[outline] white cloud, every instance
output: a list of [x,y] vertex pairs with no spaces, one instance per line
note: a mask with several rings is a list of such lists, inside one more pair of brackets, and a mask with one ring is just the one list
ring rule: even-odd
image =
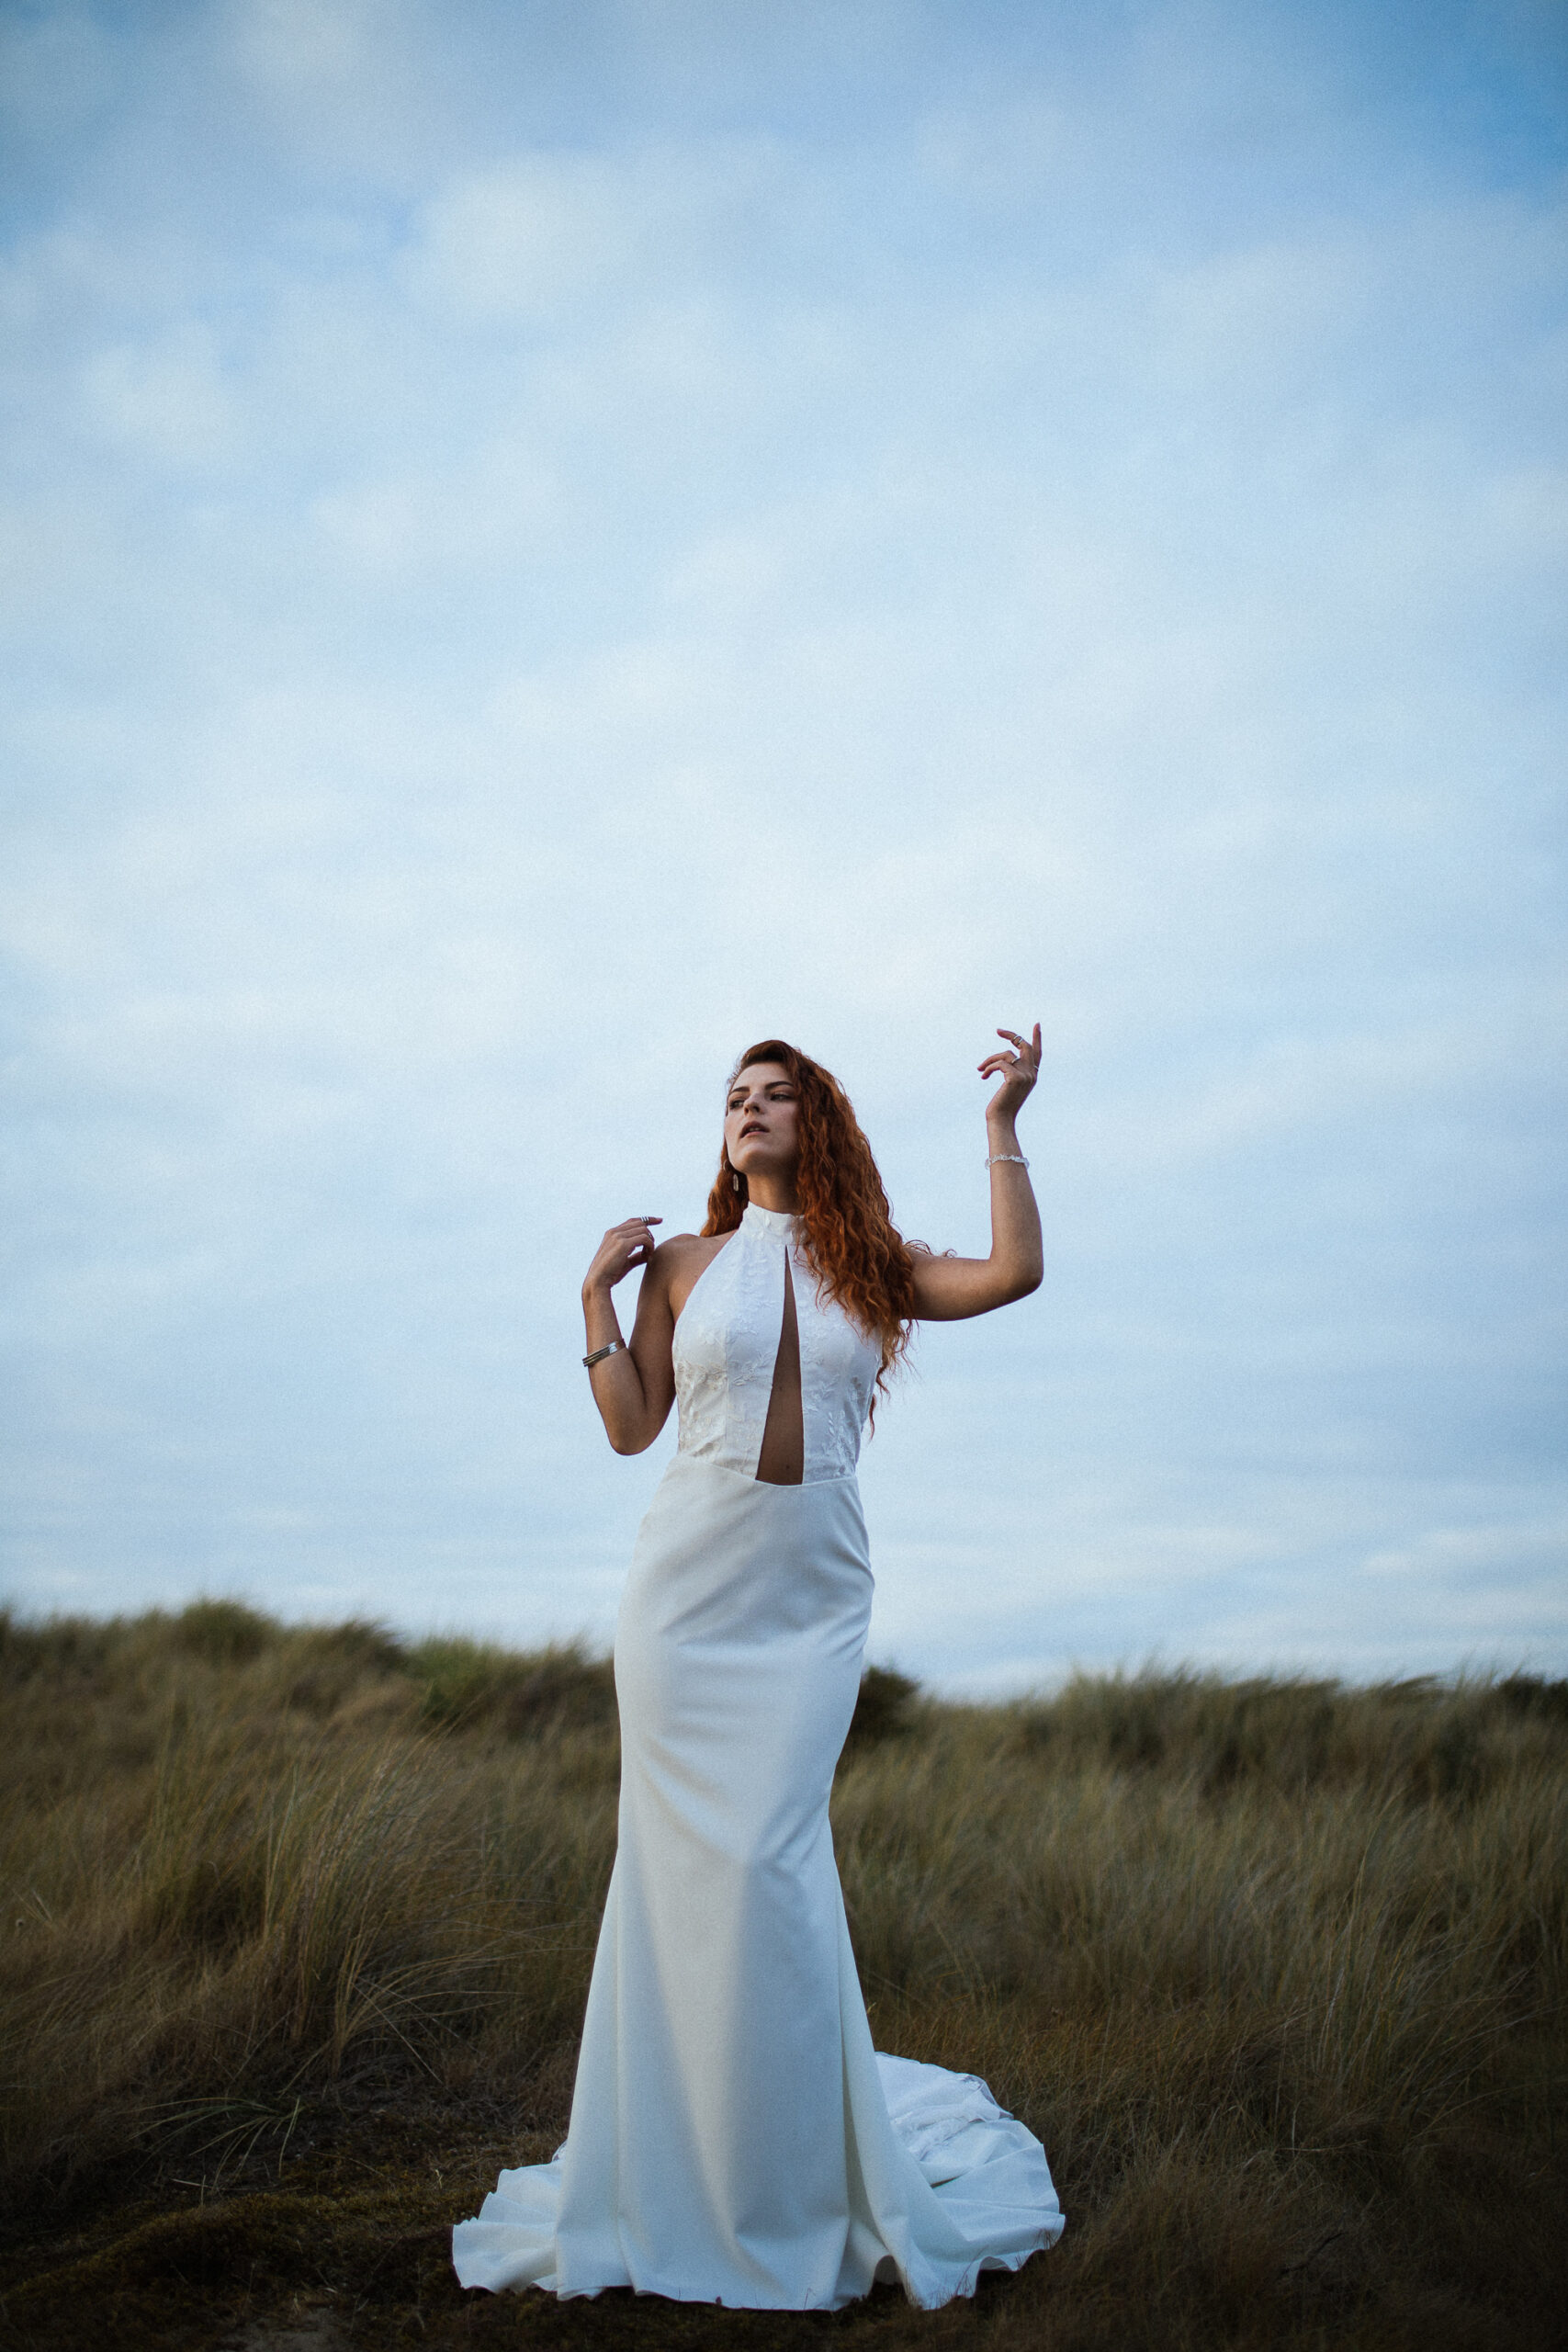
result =
[[1462,1587],[1484,1607],[1495,1602],[1490,1583],[1496,1573],[1509,1579],[1534,1577],[1556,1581],[1568,1559],[1568,1521],[1542,1524],[1466,1527],[1438,1526],[1424,1531],[1417,1542],[1373,1553],[1363,1565],[1368,1577],[1419,1579],[1424,1587]]
[[130,458],[175,469],[211,469],[235,454],[235,421],[213,336],[196,323],[186,322],[147,345],[114,345],[92,356],[83,373],[84,407],[90,425],[122,448]]
[[288,98],[325,89],[334,96],[342,94],[372,60],[376,49],[392,28],[388,9],[375,0],[242,0],[230,12],[235,46],[245,69],[273,91]]
[[428,208],[410,266],[410,288],[427,309],[484,322],[522,321],[560,311],[582,311],[602,304],[607,292],[623,293],[629,275],[646,265],[668,223],[649,198],[663,191],[637,190],[624,169],[601,156],[568,155],[518,157],[480,174],[463,175],[446,187]]

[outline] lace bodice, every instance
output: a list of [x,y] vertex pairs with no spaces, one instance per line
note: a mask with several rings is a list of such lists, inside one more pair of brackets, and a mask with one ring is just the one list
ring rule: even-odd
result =
[[818,1295],[818,1284],[799,1237],[799,1219],[749,1204],[739,1227],[700,1275],[675,1325],[673,1352],[681,1451],[754,1477],[760,1458],[784,1317],[784,1250],[790,1250],[799,1336],[806,1485],[852,1476],[880,1360],[879,1351],[836,1302]]

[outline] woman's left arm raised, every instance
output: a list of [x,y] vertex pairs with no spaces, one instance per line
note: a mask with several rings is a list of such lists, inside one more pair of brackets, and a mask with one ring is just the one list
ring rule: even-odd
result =
[[953,1320],[976,1317],[1024,1296],[1039,1287],[1043,1274],[1043,1247],[1038,1210],[1016,1134],[1016,1116],[1036,1083],[1042,1053],[1041,1028],[1037,1022],[1030,1041],[1002,1028],[997,1033],[1009,1046],[991,1054],[978,1066],[982,1078],[1000,1077],[1002,1082],[986,1108],[992,1231],[991,1253],[985,1260],[916,1254],[914,1271],[915,1315],[919,1319]]

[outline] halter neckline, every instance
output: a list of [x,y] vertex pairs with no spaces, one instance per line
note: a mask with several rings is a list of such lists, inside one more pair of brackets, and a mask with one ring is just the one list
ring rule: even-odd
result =
[[795,1214],[769,1210],[752,1203],[748,1203],[743,1212],[742,1224],[755,1231],[782,1240],[796,1238],[803,1221]]

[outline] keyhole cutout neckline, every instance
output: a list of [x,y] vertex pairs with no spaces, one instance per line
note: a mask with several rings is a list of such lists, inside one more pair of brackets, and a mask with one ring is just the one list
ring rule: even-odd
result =
[[755,1481],[782,1486],[798,1486],[804,1482],[805,1452],[798,1317],[793,1279],[791,1250],[786,1246],[784,1254],[784,1285],[782,1322],[768,1408],[755,1477]]
[[[818,1284],[805,1243],[802,1219],[749,1204],[737,1228],[726,1237],[694,1284],[675,1321],[672,1358],[680,1415],[679,1449],[682,1455],[740,1472],[750,1483],[757,1480],[765,1427],[776,1385],[781,1411],[798,1396],[802,1467],[768,1457],[767,1468],[788,1484],[809,1486],[853,1476],[878,1366],[879,1350]],[[780,1367],[786,1255],[790,1264],[798,1370],[787,1352]]]

